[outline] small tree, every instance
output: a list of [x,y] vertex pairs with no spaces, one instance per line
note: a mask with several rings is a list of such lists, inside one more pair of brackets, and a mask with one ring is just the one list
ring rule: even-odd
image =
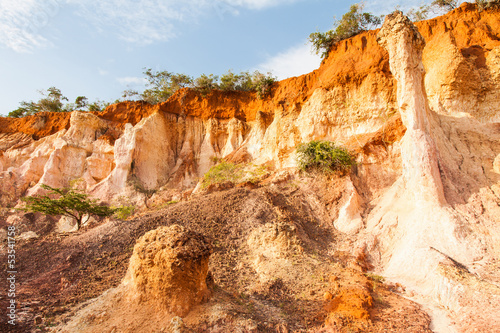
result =
[[356,35],[364,31],[377,26],[381,23],[381,18],[373,15],[367,12],[362,12],[364,5],[362,4],[355,4],[351,5],[349,12],[345,13],[339,21],[335,20],[333,29],[324,33],[319,32],[311,33],[308,40],[310,41],[316,54],[321,54],[322,58],[326,57],[331,47],[338,42]]
[[99,112],[104,110],[112,103],[108,102],[107,102],[97,99],[95,102],[88,104],[88,111]]
[[441,9],[443,9],[447,11],[447,12],[457,8],[460,3],[458,0],[435,0],[430,4]]
[[232,70],[228,70],[227,73],[223,74],[220,78],[220,80],[219,89],[228,91],[235,90],[243,90],[240,83],[244,78],[244,74],[243,73],[239,74],[239,75],[232,72]]
[[36,102],[32,101],[28,102],[24,101],[20,102],[20,107],[10,112],[7,116],[18,118],[35,114],[39,112],[70,112],[74,110],[86,111],[88,108],[90,112],[91,105],[88,101],[87,97],[83,96],[79,96],[76,98],[74,103],[63,103],[68,102],[68,98],[63,95],[60,89],[53,87],[47,89],[38,91],[43,97]]
[[146,77],[148,89],[144,90],[141,96],[143,100],[149,103],[154,104],[166,101],[170,96],[180,89],[189,86],[193,83],[193,79],[189,76],[184,74],[168,72],[169,71],[154,71],[150,68],[145,68],[144,73]]
[[40,99],[37,103],[41,111],[48,112],[61,112],[65,111],[63,101],[68,101],[67,97],[63,96],[61,90],[55,87],[51,87],[44,91],[39,92],[45,97]]
[[20,107],[10,112],[9,111],[8,117],[19,118],[26,116],[35,114],[40,111],[40,109],[38,105],[32,101],[30,102],[29,102],[24,101],[20,102]]
[[409,10],[406,14],[409,19],[413,22],[417,22],[420,21],[425,20],[428,18],[431,7],[430,5],[423,4],[417,9],[413,8]]
[[255,90],[259,99],[262,99],[271,92],[271,88],[274,83],[276,82],[276,78],[269,72],[266,74],[260,73],[259,71],[255,71],[252,75],[251,79],[252,83],[253,90]]
[[[97,200],[90,200],[86,194],[74,189],[63,189],[53,188],[47,185],[41,184],[42,188],[49,191],[49,193],[43,196],[33,196],[20,199],[26,203],[25,211],[40,212],[49,215],[62,215],[74,218],[77,222],[77,228],[80,229],[84,215],[94,215],[104,217],[112,215],[117,210],[106,206],[102,206],[97,203]],[[53,199],[56,195],[59,198]]]
[[195,79],[194,82],[194,88],[201,92],[201,93],[205,95],[212,90],[220,88],[219,87],[218,81],[219,79],[218,75],[208,74],[210,75],[203,74],[202,75]]
[[75,103],[75,109],[78,110],[82,110],[88,107],[88,98],[84,96],[78,96],[75,100],[74,105]]

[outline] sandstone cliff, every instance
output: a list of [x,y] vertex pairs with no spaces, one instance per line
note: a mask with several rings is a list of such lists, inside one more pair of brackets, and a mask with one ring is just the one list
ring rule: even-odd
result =
[[271,95],[261,100],[252,93],[214,91],[205,96],[188,89],[181,90],[164,103],[152,106],[138,102],[126,102],[113,105],[100,113],[41,114],[20,119],[0,118],[0,200],[3,205],[15,205],[20,196],[40,193],[40,184],[62,187],[74,184],[106,202],[119,202],[124,199],[139,206],[147,206],[169,189],[180,193],[195,188],[200,177],[220,158],[264,164],[276,171],[296,167],[295,150],[298,144],[315,139],[333,140],[357,153],[357,166],[349,176],[342,179],[341,206],[327,212],[331,223],[348,238],[343,246],[364,254],[376,270],[394,282],[402,283],[416,300],[452,318],[436,330],[447,331],[447,325],[461,331],[488,331],[492,327],[500,328],[498,313],[500,306],[499,268],[500,242],[500,17],[496,11],[478,12],[473,4],[464,4],[445,16],[413,24],[397,13],[388,17],[381,30],[366,32],[337,44],[318,69],[309,74],[280,81],[274,85]]

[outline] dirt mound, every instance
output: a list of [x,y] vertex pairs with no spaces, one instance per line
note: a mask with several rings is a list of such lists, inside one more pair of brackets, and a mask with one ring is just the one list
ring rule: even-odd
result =
[[164,309],[179,316],[185,316],[191,308],[207,298],[208,292],[206,281],[208,270],[208,261],[211,247],[203,236],[178,225],[172,225],[168,227],[162,227],[148,232],[140,238],[135,246],[133,255],[130,260],[129,270],[123,283],[130,284],[131,289],[132,297],[139,296],[140,301],[154,304],[160,309]]

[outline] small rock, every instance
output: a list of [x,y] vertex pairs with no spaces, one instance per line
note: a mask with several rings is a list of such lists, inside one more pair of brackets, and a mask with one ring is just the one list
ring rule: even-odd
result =
[[495,159],[493,163],[493,171],[499,174],[500,174],[500,153]]
[[172,333],[182,333],[186,332],[186,328],[182,318],[178,316],[175,317],[171,319],[169,327],[167,331],[167,332]]
[[61,233],[67,233],[76,231],[78,227],[76,222],[74,218],[69,217],[65,216],[62,216],[59,220],[56,225],[56,232]]
[[0,229],[0,242],[5,242],[7,239],[7,230],[5,229]]
[[40,237],[33,231],[23,232],[19,237],[19,239],[23,240],[27,240]]
[[36,317],[35,315],[34,321],[34,325],[38,325],[37,326],[42,324],[43,323],[43,319],[42,316],[38,315]]

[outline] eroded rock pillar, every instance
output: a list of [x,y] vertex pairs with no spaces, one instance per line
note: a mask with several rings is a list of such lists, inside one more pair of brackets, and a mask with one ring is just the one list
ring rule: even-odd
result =
[[407,189],[412,191],[414,200],[423,200],[444,204],[445,202],[439,169],[437,152],[434,142],[429,134],[429,121],[430,111],[424,86],[424,78],[425,72],[422,61],[422,52],[426,42],[411,21],[398,10],[386,17],[385,21],[378,35],[377,41],[388,51],[391,71],[397,81],[397,100],[403,123],[408,128],[402,140],[401,150],[403,165],[403,175]]

